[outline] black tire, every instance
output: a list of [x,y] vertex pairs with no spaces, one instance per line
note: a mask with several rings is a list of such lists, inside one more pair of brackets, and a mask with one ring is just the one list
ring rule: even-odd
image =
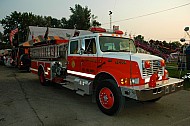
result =
[[115,81],[110,79],[105,79],[107,80],[100,81],[100,82],[97,87],[96,90],[96,102],[99,108],[104,114],[112,116],[110,115],[113,115],[118,114],[124,107],[125,100],[124,96],[122,96],[120,88],[118,88],[116,83]]
[[44,71],[42,70],[40,70],[39,75],[39,80],[41,84],[41,85],[45,86],[49,85],[47,83],[47,80],[45,78]]
[[27,67],[27,72],[30,72],[30,67]]

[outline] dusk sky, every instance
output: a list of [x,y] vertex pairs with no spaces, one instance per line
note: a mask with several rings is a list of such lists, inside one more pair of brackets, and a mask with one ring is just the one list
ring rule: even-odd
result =
[[[179,41],[180,38],[185,37],[188,39],[184,31],[185,26],[190,26],[190,0],[108,0],[110,1],[102,0],[43,0],[1,0],[0,9],[0,20],[9,15],[14,11],[23,12],[31,12],[36,15],[51,16],[55,18],[60,19],[64,17],[68,19],[71,14],[69,8],[72,7],[74,8],[75,4],[79,4],[83,7],[88,6],[88,7],[94,15],[98,16],[97,20],[101,23],[104,28],[110,28],[109,21],[110,23],[109,11],[111,10],[113,12],[112,17],[112,25],[116,25],[120,26],[120,29],[129,34],[130,33],[133,35],[139,35],[139,34],[144,36],[146,40],[154,39],[155,40],[166,40],[167,42],[174,41]],[[149,14],[155,12],[162,12],[160,13],[152,14],[152,15],[135,18],[136,17]],[[2,31],[2,27],[0,27],[0,31]],[[186,6],[180,6],[184,4]],[[176,9],[170,9],[174,7]],[[168,9],[172,10],[164,11]]]

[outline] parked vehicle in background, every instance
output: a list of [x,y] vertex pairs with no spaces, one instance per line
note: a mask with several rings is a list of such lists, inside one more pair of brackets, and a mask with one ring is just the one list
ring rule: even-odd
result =
[[4,65],[4,56],[2,55],[0,55],[0,65]]
[[30,55],[29,54],[29,48],[27,47],[15,47],[17,48],[13,48],[11,53],[11,57],[12,57],[14,61],[16,66],[19,67],[21,67],[17,65],[19,65],[19,63],[21,55],[26,54]]
[[4,54],[4,50],[0,50],[0,64],[4,64],[4,57],[3,59]]
[[5,49],[2,57],[3,64],[8,67],[15,67],[15,63],[14,59],[13,59],[11,54],[12,50],[13,49]]
[[22,54],[20,57],[19,61],[18,62],[18,68],[19,70],[23,70],[30,71],[31,61],[30,56],[29,58],[29,54]]
[[11,56],[5,56],[4,63],[5,66],[10,67],[15,67],[15,63]]

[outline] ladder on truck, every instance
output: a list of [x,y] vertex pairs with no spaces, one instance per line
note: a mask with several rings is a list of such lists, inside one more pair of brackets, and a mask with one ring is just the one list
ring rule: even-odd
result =
[[46,59],[53,58],[66,57],[67,44],[65,43],[61,44],[57,45],[58,44],[50,45],[43,46],[31,48],[31,57],[34,59]]

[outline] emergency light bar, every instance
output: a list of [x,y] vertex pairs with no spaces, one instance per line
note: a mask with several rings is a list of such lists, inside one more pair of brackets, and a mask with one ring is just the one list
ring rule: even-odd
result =
[[124,31],[119,30],[115,30],[114,33],[117,34],[121,34],[122,36],[123,32]]
[[107,30],[103,28],[99,27],[91,27],[90,30],[91,32],[96,33],[113,33],[111,34],[115,33],[113,34],[118,34],[122,35],[124,33],[120,30],[117,30],[113,31]]
[[97,33],[106,32],[106,29],[98,27],[94,27],[90,28],[90,31],[94,33]]

